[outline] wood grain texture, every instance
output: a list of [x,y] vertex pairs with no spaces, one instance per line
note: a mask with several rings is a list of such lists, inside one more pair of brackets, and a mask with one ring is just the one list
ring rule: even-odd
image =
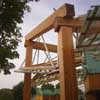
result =
[[35,38],[40,36],[41,35],[45,33],[51,29],[53,28],[54,21],[56,17],[67,17],[65,16],[70,17],[74,16],[74,9],[73,5],[67,4],[65,4],[59,8],[51,15],[41,23],[35,28],[25,36],[26,41],[27,40],[31,39],[35,39]]
[[77,100],[77,89],[76,74],[74,60],[74,54],[73,47],[72,32],[72,28],[63,26],[61,26],[61,27],[58,34],[58,52],[59,56],[58,54],[59,60],[60,76],[61,90],[60,88],[61,92],[60,92],[61,94],[61,99],[59,100]]
[[[33,41],[32,44],[33,49],[36,49],[46,51],[46,49],[43,42],[39,42]],[[57,51],[57,45],[51,44],[46,43],[46,45],[48,49],[49,52],[53,52],[56,53]]]
[[[24,85],[23,96],[23,100],[31,100],[31,74],[29,73],[25,73],[24,78]],[[25,66],[32,66],[32,50],[31,41],[27,41],[27,45],[28,44],[26,48],[26,57]]]

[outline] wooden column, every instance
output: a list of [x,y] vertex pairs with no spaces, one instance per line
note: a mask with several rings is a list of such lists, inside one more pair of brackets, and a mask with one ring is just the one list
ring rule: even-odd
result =
[[60,88],[61,86],[60,90],[61,90],[60,94],[61,94],[60,96],[60,100],[78,100],[77,95],[77,87],[76,74],[75,67],[74,58],[73,43],[72,32],[72,28],[70,27],[64,26],[60,26],[58,34],[58,54],[59,60],[60,76],[60,85],[61,83]]
[[[31,74],[29,73],[25,73],[24,78],[24,85],[23,96],[23,100],[31,100]],[[28,67],[32,66],[32,47],[30,39],[29,41],[26,41],[26,57],[25,66]]]

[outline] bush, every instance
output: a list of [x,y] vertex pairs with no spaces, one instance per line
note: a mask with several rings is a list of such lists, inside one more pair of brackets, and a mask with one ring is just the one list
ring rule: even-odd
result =
[[0,89],[0,100],[14,100],[14,98],[13,93],[11,89]]

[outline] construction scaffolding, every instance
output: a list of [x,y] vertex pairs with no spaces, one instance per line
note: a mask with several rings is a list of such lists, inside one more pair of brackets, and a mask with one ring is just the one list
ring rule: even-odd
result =
[[[36,80],[47,78],[46,81],[60,80],[60,100],[78,100],[77,86],[76,71],[76,67],[81,65],[85,63],[84,62],[82,52],[87,49],[92,47],[96,47],[100,45],[100,43],[95,41],[98,36],[99,38],[100,28],[100,22],[99,24],[100,16],[100,8],[99,6],[95,6],[94,9],[90,10],[87,15],[76,17],[75,18],[74,6],[70,4],[65,4],[58,9],[50,16],[45,20],[29,33],[25,36],[26,57],[25,62],[25,66],[18,71],[23,72],[25,73],[24,82],[24,87],[23,100],[30,100],[31,98],[31,85],[38,84],[36,85],[40,84],[38,80],[36,83]],[[42,50],[44,51],[57,53],[57,59],[51,59],[49,54],[46,53],[46,55],[48,59],[48,61],[43,63],[40,63],[32,65],[32,53],[33,49]],[[50,30],[53,29],[58,33],[58,45],[50,44],[46,43],[45,41],[43,42],[35,41],[35,39],[41,36]],[[31,80],[31,73],[34,73],[34,76]],[[73,43],[73,36],[75,39],[76,43]],[[74,44],[76,44],[76,46],[74,49]],[[56,75],[56,77],[51,77],[54,75]]]

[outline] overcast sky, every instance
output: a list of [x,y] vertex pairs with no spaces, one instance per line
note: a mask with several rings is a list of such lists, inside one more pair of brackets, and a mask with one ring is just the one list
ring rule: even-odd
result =
[[[25,13],[24,19],[24,23],[21,25],[22,29],[23,37],[30,31],[35,27],[42,21],[52,13],[54,12],[53,8],[57,9],[58,8],[65,3],[70,3],[75,5],[75,10],[76,16],[83,14],[85,14],[92,4],[93,5],[100,5],[100,0],[39,0],[41,1],[36,3],[34,2],[30,2],[31,12],[29,13]],[[0,74],[0,88],[11,88],[15,85],[19,83],[19,82],[23,80],[23,74],[19,73],[12,72],[12,74],[10,75],[5,76],[2,74]],[[15,60],[14,59],[14,63],[15,63],[17,67],[16,67],[17,69],[19,65],[20,67],[21,62],[23,61],[25,57],[25,53],[24,42],[20,43],[20,44],[18,48],[18,52],[20,53],[20,58]],[[47,33],[50,33],[48,37],[48,35],[45,35],[46,41],[51,42],[56,44],[57,42],[57,37],[56,39],[57,34],[56,33],[54,34],[53,30]],[[24,41],[24,38],[23,39]]]

